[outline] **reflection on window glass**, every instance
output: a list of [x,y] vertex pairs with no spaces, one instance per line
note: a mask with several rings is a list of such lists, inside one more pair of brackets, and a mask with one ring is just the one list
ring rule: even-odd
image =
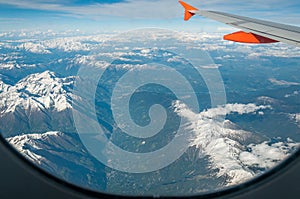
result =
[[[220,191],[248,181],[265,173],[279,164],[297,150],[300,140],[300,77],[297,73],[300,69],[300,57],[299,48],[280,43],[268,45],[247,45],[222,41],[224,33],[220,33],[223,27],[209,27],[209,33],[197,32],[192,28],[183,31],[176,26],[172,27],[165,20],[166,16],[157,17],[164,23],[156,26],[178,29],[179,32],[162,29],[140,29],[122,32],[136,27],[151,16],[146,13],[136,13],[141,19],[131,24],[130,17],[120,22],[118,17],[124,17],[123,13],[115,14],[116,19],[110,19],[111,23],[104,21],[110,13],[97,14],[94,10],[90,15],[78,8],[91,9],[90,5],[95,5],[101,12],[103,4],[113,9],[128,5],[137,6],[132,2],[123,1],[78,3],[54,4],[58,11],[53,11],[42,2],[29,3],[22,9],[19,4],[2,3],[14,13],[21,13],[22,24],[7,12],[3,14],[9,23],[4,26],[0,33],[0,132],[5,139],[30,161],[51,174],[70,183],[89,189],[105,193],[127,195],[181,196],[198,195]],[[33,22],[40,27],[34,27],[28,22],[37,16],[42,18]],[[104,31],[95,29],[106,26],[110,27]],[[176,16],[171,21],[180,24]],[[53,25],[57,19],[62,20]],[[54,18],[46,19],[46,15]],[[45,27],[45,23],[49,23],[49,27]]]

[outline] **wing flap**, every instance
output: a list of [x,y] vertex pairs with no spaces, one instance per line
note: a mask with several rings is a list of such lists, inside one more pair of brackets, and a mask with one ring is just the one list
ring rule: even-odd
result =
[[237,31],[239,32],[232,33],[224,36],[224,40],[235,41],[235,42],[246,43],[260,44],[265,43],[273,43],[278,42],[278,41],[261,36],[256,34],[243,32],[244,31]]

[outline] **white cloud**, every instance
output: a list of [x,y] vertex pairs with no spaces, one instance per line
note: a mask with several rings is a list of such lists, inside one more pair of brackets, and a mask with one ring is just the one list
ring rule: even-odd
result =
[[205,117],[208,118],[215,118],[219,116],[223,116],[234,113],[237,113],[241,115],[244,114],[255,113],[264,109],[271,109],[272,107],[268,105],[262,105],[258,106],[254,104],[250,103],[251,104],[240,104],[234,103],[236,104],[228,104],[215,108],[211,108],[200,113],[199,116]]
[[259,144],[249,144],[248,149],[252,152],[246,151],[244,151],[239,154],[239,158],[244,165],[251,166],[255,166],[257,167],[269,169],[275,166],[287,157],[290,153],[290,149],[295,148],[299,146],[299,144],[292,141],[292,140],[288,139],[286,143],[282,142],[272,143],[274,144],[269,144],[268,142],[264,142]]

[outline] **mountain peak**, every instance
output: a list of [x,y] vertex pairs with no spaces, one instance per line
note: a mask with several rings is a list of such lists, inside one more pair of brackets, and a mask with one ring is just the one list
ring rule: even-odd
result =
[[19,81],[19,83],[29,83],[33,81],[37,81],[37,80],[43,83],[50,83],[54,81],[60,81],[60,78],[57,78],[57,76],[54,72],[47,70],[41,73],[36,73],[28,75],[27,77]]
[[15,111],[17,107],[26,110],[43,110],[54,109],[60,111],[73,107],[71,105],[71,96],[72,98],[71,88],[73,84],[73,78],[61,78],[57,77],[55,73],[50,71],[44,71],[46,72],[32,74],[21,80],[17,84],[13,86],[5,87],[5,85],[1,86],[0,88],[6,89],[5,92],[0,92],[0,100],[3,105],[5,105],[1,107],[1,114]]

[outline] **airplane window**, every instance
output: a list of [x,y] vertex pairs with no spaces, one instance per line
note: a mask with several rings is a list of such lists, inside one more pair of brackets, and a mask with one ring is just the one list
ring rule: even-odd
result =
[[[271,172],[278,171],[298,150],[300,142],[300,56],[300,30],[297,26],[283,25],[253,20],[253,32],[237,32],[240,25],[247,26],[250,22],[232,22],[234,28],[193,15],[199,14],[208,17],[212,15],[224,15],[227,21],[240,16],[217,12],[202,12],[184,2],[164,1],[68,1],[17,1],[0,2],[0,131],[1,135],[10,145],[30,162],[53,176],[66,182],[95,192],[124,196],[206,196],[253,183]],[[244,15],[266,18],[265,9],[276,10],[278,5],[267,6],[259,10],[250,2]],[[294,21],[288,24],[299,25],[298,17],[299,2],[281,2],[279,6],[288,8]],[[222,9],[215,3],[201,2],[205,8]],[[273,33],[263,32],[265,26],[273,26]],[[223,36],[236,31],[231,39],[223,40]],[[232,6],[240,9],[244,7],[233,2]],[[200,2],[190,0],[196,7]],[[223,11],[233,11],[225,6]],[[242,15],[241,10],[232,14]],[[288,17],[281,22],[287,24]],[[245,21],[250,18],[238,18]],[[182,18],[184,8],[184,17],[187,23]]]

